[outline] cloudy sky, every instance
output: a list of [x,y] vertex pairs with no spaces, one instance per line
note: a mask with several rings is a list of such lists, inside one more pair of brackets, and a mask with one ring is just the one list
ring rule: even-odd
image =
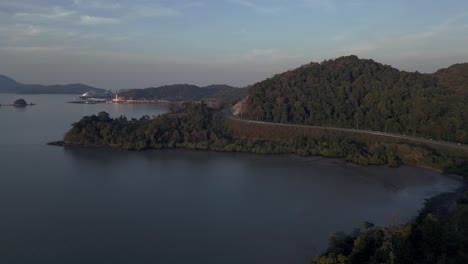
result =
[[462,0],[270,0],[113,0],[106,1],[90,0],[0,0],[0,73],[14,78],[23,83],[59,84],[79,82],[110,89],[137,88],[178,83],[188,83],[200,85],[223,83],[238,86],[248,85],[278,73],[311,62],[352,54],[382,62],[409,71],[431,72],[454,63],[468,62],[468,1]]

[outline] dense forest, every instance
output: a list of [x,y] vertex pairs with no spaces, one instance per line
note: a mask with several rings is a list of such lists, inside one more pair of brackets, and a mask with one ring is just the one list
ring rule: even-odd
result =
[[411,135],[451,141],[468,143],[468,64],[459,64],[432,74],[426,74],[405,72],[370,60],[360,59],[354,55],[317,63],[312,63],[276,76],[248,87],[248,95],[244,108],[244,117],[263,121],[364,129]]
[[421,212],[415,221],[402,225],[386,227],[374,227],[373,223],[365,222],[362,230],[357,229],[351,234],[337,233],[331,237],[328,250],[325,254],[310,261],[315,264],[336,264],[340,263],[347,264],[378,264],[383,263],[394,264],[398,263],[405,264],[424,264],[445,263],[449,264],[468,263],[468,191],[458,200],[453,209],[439,215],[431,213],[426,209]]
[[223,138],[222,114],[209,107],[205,104],[184,104],[179,110],[172,106],[173,112],[156,117],[143,116],[142,118],[129,120],[123,116],[114,119],[109,117],[109,113],[101,112],[96,115],[83,117],[80,121],[74,123],[72,129],[65,134],[64,141],[69,144],[82,145],[109,146],[117,147],[132,150],[171,148],[182,147],[191,148],[208,149],[210,145],[217,145]]
[[175,85],[169,85],[155,88],[137,89],[126,91],[118,95],[126,99],[142,99],[165,100],[173,102],[190,102],[203,101],[207,102],[220,101],[230,104],[239,100],[245,96],[246,90],[242,88],[237,88],[225,85],[213,85],[205,87],[199,87],[194,85],[182,84]]

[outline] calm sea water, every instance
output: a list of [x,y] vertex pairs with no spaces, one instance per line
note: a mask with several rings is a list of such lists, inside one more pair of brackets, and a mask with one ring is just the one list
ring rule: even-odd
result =
[[142,105],[108,104],[86,105],[67,104],[74,96],[54,95],[21,96],[0,94],[0,104],[10,103],[21,97],[38,105],[25,108],[0,107],[0,263],[46,263],[50,264],[119,263],[306,263],[309,257],[319,253],[326,247],[329,236],[336,231],[350,231],[366,220],[382,225],[404,222],[415,216],[426,198],[460,186],[458,181],[427,170],[409,167],[394,169],[383,167],[362,167],[325,159],[311,159],[285,155],[275,156],[176,150],[134,152],[92,148],[65,148],[46,146],[47,142],[61,139],[72,123],[83,116],[105,111],[114,116],[140,117],[144,115],[157,115],[166,112],[167,105]]

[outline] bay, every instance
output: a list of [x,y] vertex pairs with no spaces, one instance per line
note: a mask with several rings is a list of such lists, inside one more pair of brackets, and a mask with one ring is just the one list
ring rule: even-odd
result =
[[171,150],[135,152],[101,148],[63,148],[47,146],[47,142],[61,139],[72,123],[84,116],[107,110],[113,118],[125,114],[128,118],[158,115],[167,111],[167,105],[151,104],[107,104],[85,105],[67,104],[74,96],[60,95],[0,95],[0,104],[8,104],[21,97],[37,105],[25,108],[0,107],[0,263],[286,263],[306,263],[309,258],[325,250],[330,235],[337,231],[349,232],[366,220],[383,226],[405,222],[417,215],[425,200],[438,193],[461,186],[458,180],[427,170],[405,166],[395,169],[384,167],[362,167],[333,160],[317,158],[303,158],[291,155],[257,155],[241,153],[218,153],[201,151]]

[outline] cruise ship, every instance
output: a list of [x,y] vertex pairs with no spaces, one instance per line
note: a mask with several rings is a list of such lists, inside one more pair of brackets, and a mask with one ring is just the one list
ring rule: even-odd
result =
[[105,103],[112,100],[113,96],[113,94],[110,90],[105,93],[99,94],[98,94],[92,91],[86,92],[81,95],[76,99],[72,101],[68,102],[70,103],[83,104],[90,104]]

